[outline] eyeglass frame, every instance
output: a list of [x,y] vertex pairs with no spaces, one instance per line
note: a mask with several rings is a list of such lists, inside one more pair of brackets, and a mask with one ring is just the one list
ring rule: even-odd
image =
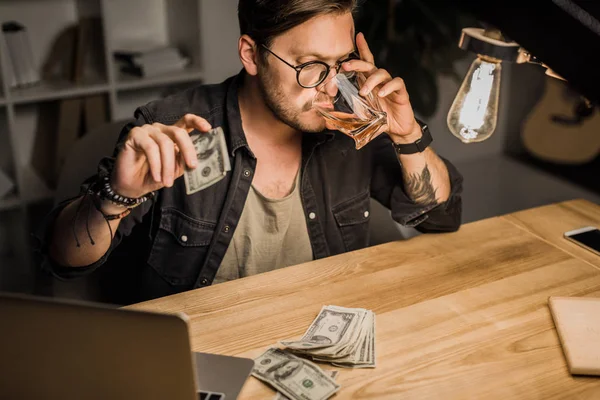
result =
[[[314,60],[303,63],[299,65],[295,66],[291,64],[276,54],[265,45],[261,43],[261,46],[271,54],[284,63],[296,71],[296,78],[298,85],[305,89],[309,89],[317,87],[321,84],[328,78],[331,68],[335,68],[337,75],[343,63],[353,60],[360,59],[356,52],[357,51],[353,51],[349,57],[341,61],[337,62],[332,66],[322,61],[318,60]],[[314,65],[317,64],[323,65],[327,67],[327,72],[321,80],[315,84],[311,86],[306,86],[301,84],[299,78],[302,69],[310,65]]]

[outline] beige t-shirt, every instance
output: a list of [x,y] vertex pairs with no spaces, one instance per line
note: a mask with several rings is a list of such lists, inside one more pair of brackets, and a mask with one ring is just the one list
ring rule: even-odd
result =
[[300,195],[300,172],[295,179],[294,187],[289,195],[280,199],[271,199],[264,196],[255,188],[251,186],[241,217],[232,239],[213,282],[214,284],[273,270],[313,260],[313,255]]

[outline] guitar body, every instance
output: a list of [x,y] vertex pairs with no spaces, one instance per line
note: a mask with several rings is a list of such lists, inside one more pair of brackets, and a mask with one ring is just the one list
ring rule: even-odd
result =
[[600,155],[600,113],[596,107],[583,114],[579,111],[584,104],[581,97],[568,88],[567,82],[547,76],[545,90],[543,96],[533,109],[522,126],[523,145],[533,155],[545,161],[563,164],[582,164],[590,161]]

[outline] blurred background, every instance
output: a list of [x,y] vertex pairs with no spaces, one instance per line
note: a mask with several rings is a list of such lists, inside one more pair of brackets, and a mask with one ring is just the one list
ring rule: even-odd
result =
[[[80,182],[93,173],[100,158],[111,153],[115,138],[136,107],[192,85],[220,82],[242,69],[237,56],[237,0],[0,0],[0,21],[3,30],[0,53],[0,290],[71,297],[81,296],[82,287],[54,282],[37,271],[30,234],[55,203],[77,194]],[[364,32],[380,66],[405,79],[417,117],[427,122],[434,137],[433,149],[454,163],[465,176],[463,223],[568,199],[581,198],[600,203],[600,119],[597,109],[582,122],[548,129],[550,102],[571,110],[581,97],[562,81],[547,76],[539,65],[503,63],[498,123],[495,134],[485,142],[465,145],[451,135],[445,121],[448,111],[475,54],[457,48],[462,27],[487,27],[468,7],[460,7],[453,1],[421,0],[366,0],[357,17],[357,30]],[[388,211],[373,203],[372,244],[412,237],[416,233],[391,222]]]

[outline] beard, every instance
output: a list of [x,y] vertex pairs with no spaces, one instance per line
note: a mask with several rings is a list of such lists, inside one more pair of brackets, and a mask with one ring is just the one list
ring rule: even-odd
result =
[[322,132],[325,128],[325,121],[321,118],[318,123],[313,122],[312,124],[302,121],[301,114],[310,111],[312,107],[311,103],[306,103],[300,109],[287,101],[289,96],[284,93],[279,85],[271,78],[271,74],[267,71],[265,67],[259,64],[258,83],[259,89],[266,105],[276,118],[285,124],[301,132],[314,133]]

